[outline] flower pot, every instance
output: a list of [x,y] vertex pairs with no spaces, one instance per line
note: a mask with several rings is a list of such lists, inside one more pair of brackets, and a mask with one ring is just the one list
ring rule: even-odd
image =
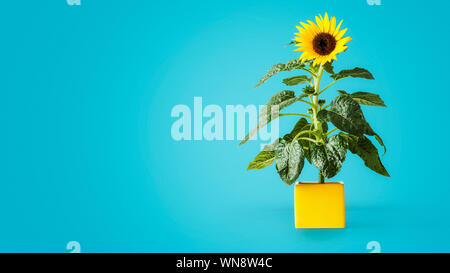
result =
[[322,184],[315,182],[296,182],[295,187],[295,228],[345,228],[345,211],[344,188],[344,184],[341,182],[326,182]]

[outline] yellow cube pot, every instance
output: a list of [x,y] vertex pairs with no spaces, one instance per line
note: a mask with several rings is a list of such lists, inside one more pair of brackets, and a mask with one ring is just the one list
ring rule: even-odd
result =
[[345,211],[344,188],[344,184],[341,182],[326,182],[322,184],[315,182],[299,182],[295,184],[295,228],[345,228]]

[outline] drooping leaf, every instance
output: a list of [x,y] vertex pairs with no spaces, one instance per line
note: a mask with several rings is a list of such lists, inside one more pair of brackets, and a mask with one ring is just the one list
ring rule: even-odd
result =
[[271,144],[265,145],[261,152],[255,157],[253,161],[249,163],[247,170],[256,169],[261,169],[272,164],[275,159],[275,150],[279,143],[281,139],[282,138],[278,138]]
[[255,87],[255,88],[267,81],[269,78],[280,72],[285,71],[291,71],[295,69],[305,68],[305,63],[302,63],[298,58],[289,61],[285,64],[280,63],[275,65],[271,67],[264,77],[262,78],[261,79]]
[[382,175],[386,176],[390,176],[385,168],[381,162],[377,149],[367,137],[361,136],[348,135],[349,150],[354,154],[358,155],[364,162],[367,167],[376,172]]
[[370,79],[374,79],[373,75],[367,70],[362,68],[356,67],[357,68],[347,70],[343,70],[336,74],[331,74],[333,75],[329,76],[335,80],[338,80],[349,77],[360,78]]
[[383,100],[382,100],[378,94],[371,93],[367,92],[357,92],[350,94],[343,90],[337,90],[341,95],[344,94],[348,94],[357,102],[362,105],[377,106],[386,107]]
[[335,126],[343,131],[356,135],[360,135],[365,134],[370,136],[374,136],[375,138],[384,149],[384,153],[386,153],[386,147],[380,136],[376,133],[372,129],[365,119],[361,109],[355,99],[353,99],[353,94],[343,94],[338,97],[332,101],[330,109],[328,113],[328,118]]
[[373,106],[377,106],[386,107],[385,103],[384,102],[380,97],[378,94],[371,93],[367,92],[356,92],[351,94],[352,98],[360,104],[365,105]]
[[309,80],[309,78],[308,77],[304,75],[299,75],[301,76],[296,76],[284,79],[283,78],[283,83],[289,86],[292,86],[308,82]]
[[346,157],[346,153],[348,146],[346,138],[340,135],[334,135],[329,138],[327,143],[325,145],[321,144],[311,143],[310,146],[310,154],[312,162],[326,178],[330,178],[335,176],[339,172]]
[[385,154],[387,150],[385,145],[383,141],[379,135],[377,134],[374,135],[375,138],[382,147],[383,145],[384,151]]
[[371,135],[375,135],[375,133],[365,119],[360,106],[349,94],[344,94],[338,96],[331,102],[329,111],[325,110],[319,111],[318,116],[319,120],[324,122],[328,121],[332,122],[334,126],[343,131],[356,135],[360,135],[364,134]]
[[264,146],[263,151],[275,151],[276,148],[278,144],[281,139],[282,138],[279,138],[275,140],[274,143],[270,144]]
[[262,108],[259,117],[259,122],[256,127],[251,130],[249,134],[244,137],[239,144],[240,145],[244,144],[252,137],[262,128],[275,119],[279,117],[279,111],[284,108],[294,103],[297,99],[295,92],[290,90],[285,90],[277,93],[270,98],[268,103]]
[[285,140],[281,140],[276,149],[275,152],[276,167],[277,171],[284,183],[288,185],[293,184],[300,174],[303,168],[304,164],[304,154],[303,150],[301,146],[297,140],[295,140],[290,143]]
[[266,151],[262,150],[253,160],[253,161],[249,163],[247,170],[257,169],[261,169],[266,167],[273,163],[275,159],[275,152],[273,151]]

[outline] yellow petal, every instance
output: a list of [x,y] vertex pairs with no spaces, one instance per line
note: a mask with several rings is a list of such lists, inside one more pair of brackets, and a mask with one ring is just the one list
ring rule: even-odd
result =
[[340,31],[339,31],[336,36],[335,35],[336,40],[340,40],[343,36],[347,30],[348,29],[344,29]]
[[327,13],[325,13],[325,16],[323,20],[324,27],[323,32],[328,33],[329,31],[329,26],[330,26],[329,22],[329,18]]
[[316,16],[316,18],[315,16],[317,24],[319,31],[319,32],[323,32],[323,23],[321,19],[318,19],[320,18]]
[[336,24],[336,19],[335,17],[331,17],[330,28],[328,33],[333,34],[335,30]]
[[343,45],[348,42],[352,40],[352,38],[350,37],[345,37],[341,39],[337,42],[339,42],[343,44]]
[[311,27],[307,24],[303,22],[301,22],[301,24],[303,27],[302,32],[304,30],[308,30],[309,27]]
[[316,34],[320,33],[320,29],[319,28],[316,24],[309,20],[306,21],[310,24],[310,30],[311,30]]
[[333,34],[334,37],[338,32],[343,21],[342,19],[336,28]]

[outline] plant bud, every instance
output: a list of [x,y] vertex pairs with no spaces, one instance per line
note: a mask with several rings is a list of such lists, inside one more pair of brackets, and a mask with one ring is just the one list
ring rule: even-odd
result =
[[308,95],[313,95],[315,93],[315,89],[311,86],[305,86],[307,87],[303,88],[303,93],[307,94]]

